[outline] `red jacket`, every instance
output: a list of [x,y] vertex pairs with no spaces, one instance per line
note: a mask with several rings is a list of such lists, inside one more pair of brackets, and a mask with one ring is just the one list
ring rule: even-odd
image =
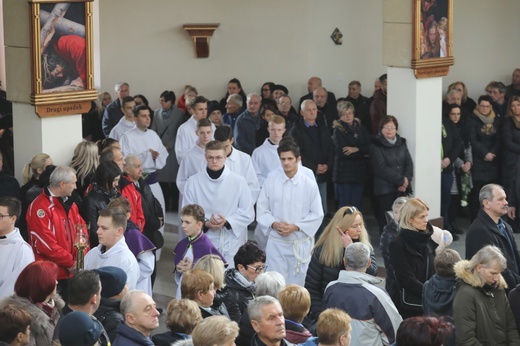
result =
[[137,189],[133,182],[129,178],[124,175],[121,175],[119,186],[122,196],[126,198],[130,203],[131,209],[131,213],[130,220],[139,227],[140,232],[142,233],[144,229],[145,223],[145,218],[142,205],[142,200],[141,193]]
[[61,201],[56,196],[50,196],[48,188],[45,188],[41,194],[29,205],[26,216],[28,227],[29,240],[34,252],[36,260],[47,260],[58,264],[58,280],[63,279],[67,279],[72,276],[67,269],[73,266],[76,258],[76,250],[73,245],[75,238],[75,225],[86,225],[79,213],[77,205],[74,202],[67,212]]

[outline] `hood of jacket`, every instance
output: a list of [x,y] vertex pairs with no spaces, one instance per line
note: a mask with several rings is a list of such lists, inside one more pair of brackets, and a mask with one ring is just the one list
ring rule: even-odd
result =
[[[467,268],[470,262],[467,260],[461,260],[455,264],[454,268],[456,276],[459,279],[463,282],[473,287],[478,288],[483,288],[483,284],[480,281],[477,276],[468,270]],[[497,288],[502,289],[507,288],[507,284],[501,274],[499,276],[499,280]]]
[[428,285],[428,294],[423,294],[423,300],[430,306],[432,311],[448,311],[452,309],[452,305],[456,294],[456,282],[457,282],[455,278],[441,278],[437,275],[433,275],[429,280]]
[[[346,123],[341,120],[334,120],[332,125],[333,129],[337,129],[342,132],[346,132],[347,131],[346,126],[348,126]],[[361,126],[361,122],[358,118],[354,118],[354,122],[356,122],[358,127]]]

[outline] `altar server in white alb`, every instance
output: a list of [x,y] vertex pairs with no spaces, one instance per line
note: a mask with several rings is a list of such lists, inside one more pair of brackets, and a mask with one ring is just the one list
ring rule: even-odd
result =
[[311,256],[311,252],[314,242],[314,236],[323,219],[323,211],[320,195],[316,182],[305,176],[299,168],[298,164],[301,159],[298,145],[288,137],[277,148],[283,170],[273,172],[265,182],[257,202],[257,222],[268,237],[266,249],[267,265],[271,270],[281,273],[286,279],[286,284],[293,284],[304,285],[306,273]]
[[204,208],[207,220],[204,224],[208,237],[219,251],[225,258],[228,263],[233,263],[233,258],[240,246],[244,244],[247,239],[247,227],[254,219],[253,203],[248,185],[245,179],[233,172],[225,165],[226,157],[223,144],[218,141],[211,141],[206,146],[205,155],[207,167],[188,179],[184,190],[183,205],[198,204]]
[[[197,96],[191,102],[189,106],[192,112],[192,116],[183,124],[179,127],[176,138],[175,145],[175,152],[179,165],[181,164],[187,152],[196,142],[198,138],[196,134],[197,128],[197,123],[200,119],[207,118],[207,104],[208,100],[202,96]],[[215,131],[215,126],[211,124],[213,131]]]
[[109,138],[116,139],[114,140],[119,141],[123,134],[130,130],[134,129],[136,127],[135,122],[133,111],[136,105],[135,99],[131,96],[126,96],[122,98],[121,106],[122,104],[121,111],[125,114],[119,121],[112,129],[109,134]]
[[223,143],[226,155],[226,166],[233,172],[245,178],[250,190],[253,202],[254,204],[258,197],[260,190],[258,179],[252,163],[251,156],[233,147],[234,142],[233,131],[230,126],[221,126],[216,129],[214,139]]
[[0,300],[14,293],[14,285],[19,274],[28,264],[32,263],[35,259],[33,251],[31,247],[22,237],[19,231],[14,225],[20,216],[21,210],[21,203],[18,199],[11,197],[0,197],[0,290]]
[[[166,216],[164,195],[157,179],[157,171],[163,168],[166,164],[168,156],[168,152],[157,133],[147,128],[150,126],[152,110],[147,106],[141,105],[134,108],[134,116],[137,127],[125,133],[120,140],[121,150],[125,155],[130,154],[136,155],[141,159],[144,179],[149,186],[154,196],[159,202],[162,208],[164,214]],[[161,249],[156,252],[157,261],[160,258]],[[159,229],[160,233],[164,233],[164,226]]]
[[140,275],[140,269],[135,256],[130,250],[125,240],[124,235],[127,225],[127,215],[117,208],[107,208],[99,212],[97,235],[99,239],[99,245],[89,251],[85,257],[85,269],[90,270],[97,269],[101,267],[112,266],[118,267],[124,270],[127,275],[127,283],[130,290],[136,289],[136,285]]

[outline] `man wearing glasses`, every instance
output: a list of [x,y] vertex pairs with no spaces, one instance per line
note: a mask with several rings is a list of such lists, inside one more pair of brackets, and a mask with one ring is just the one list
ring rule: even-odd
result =
[[211,141],[205,147],[205,157],[207,166],[196,174],[190,177],[186,183],[184,189],[183,206],[190,204],[197,204],[203,207],[205,211],[206,220],[204,224],[204,229],[208,237],[219,251],[225,258],[227,262],[231,263],[240,246],[246,242],[247,236],[247,227],[254,219],[253,202],[248,184],[244,178],[233,172],[225,165],[226,159],[226,153],[223,143],[216,141]]
[[283,172],[277,170],[270,174],[264,184],[257,203],[257,221],[261,229],[268,238],[266,248],[267,264],[273,271],[277,271],[285,277],[287,284],[297,284],[304,287],[305,277],[310,259],[314,236],[320,225],[324,215],[317,183],[303,174],[297,163],[301,160],[299,146],[290,138],[286,138],[281,141],[277,150],[283,168]]

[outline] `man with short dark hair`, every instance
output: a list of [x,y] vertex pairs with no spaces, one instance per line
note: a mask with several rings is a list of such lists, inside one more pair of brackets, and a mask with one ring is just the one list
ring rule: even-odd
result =
[[501,273],[505,280],[509,289],[516,287],[520,282],[520,256],[518,250],[517,244],[510,225],[500,218],[508,213],[508,205],[505,192],[501,185],[493,184],[487,184],[481,188],[479,195],[479,200],[481,208],[478,213],[476,218],[470,226],[466,236],[466,259],[470,259],[483,247],[487,245],[493,245],[499,247],[507,261],[507,268]]
[[36,260],[47,260],[58,264],[58,289],[64,300],[67,302],[68,280],[76,270],[76,250],[72,244],[76,236],[76,227],[80,226],[85,227],[85,222],[80,215],[78,207],[70,198],[76,187],[76,173],[74,169],[64,166],[57,166],[50,176],[49,186],[44,188],[42,192],[29,206],[27,213],[27,217],[29,241],[33,249]]
[[345,100],[350,102],[354,105],[356,118],[360,119],[362,124],[370,134],[372,130],[370,116],[369,113],[369,106],[370,104],[369,99],[361,94],[362,89],[360,81],[354,80],[349,83],[348,88],[348,95]]
[[491,82],[490,85],[490,95],[493,101],[493,109],[497,116],[505,117],[507,113],[508,104],[508,100],[506,97],[506,86],[501,82]]
[[343,261],[346,269],[340,271],[338,279],[329,283],[324,293],[323,301],[326,308],[338,308],[348,313],[352,319],[351,325],[352,329],[351,336],[353,345],[389,345],[395,342],[396,333],[402,319],[397,309],[388,294],[379,286],[383,280],[366,273],[366,269],[371,265],[370,249],[362,243],[353,243],[345,249]]
[[100,244],[96,247],[90,250],[85,257],[85,269],[95,269],[108,266],[115,266],[124,270],[127,274],[127,283],[130,289],[135,288],[140,275],[140,270],[135,256],[128,247],[125,240],[124,235],[127,225],[127,216],[122,212],[116,208],[108,208],[99,211],[98,224],[98,230],[97,232]]
[[251,155],[255,148],[255,139],[257,130],[261,127],[261,119],[259,112],[261,105],[261,97],[255,93],[251,93],[247,95],[247,108],[237,119],[234,129],[235,147],[245,153]]
[[282,308],[278,300],[275,298],[268,296],[260,296],[250,302],[247,310],[252,326],[256,333],[251,341],[251,346],[291,346],[292,344],[285,340],[286,335],[285,320]]
[[132,129],[136,127],[135,122],[133,111],[136,105],[135,99],[131,96],[124,96],[121,102],[122,106],[121,111],[125,114],[119,121],[112,129],[108,137],[119,141],[123,134]]
[[124,97],[130,94],[129,88],[129,84],[125,82],[120,82],[115,85],[115,90],[117,98],[108,105],[105,109],[102,119],[102,127],[103,133],[105,137],[109,137],[110,132],[112,129],[119,121],[124,115],[124,113],[122,110],[122,102]]
[[377,135],[379,132],[379,126],[381,121],[387,114],[387,74],[385,73],[379,77],[380,89],[374,92],[374,98],[370,106],[370,116],[372,127],[372,134]]
[[14,285],[19,274],[26,266],[35,260],[34,254],[30,246],[22,237],[19,230],[14,226],[20,216],[21,210],[21,203],[18,199],[11,197],[0,197],[0,263],[3,263],[0,267],[0,300],[10,295],[14,292]]
[[265,182],[257,202],[257,218],[258,226],[255,232],[261,230],[268,239],[266,247],[267,264],[273,271],[277,271],[285,277],[287,283],[293,283],[304,287],[305,277],[309,263],[315,235],[323,219],[323,210],[317,185],[299,169],[300,153],[297,144],[293,141],[288,140],[277,148],[283,171],[273,171]]
[[512,77],[511,84],[506,87],[506,98],[510,100],[512,96],[520,96],[520,68],[516,68],[512,73]]
[[159,327],[159,314],[154,301],[149,295],[142,291],[133,290],[127,293],[121,302],[121,312],[124,317],[124,323],[120,324],[117,330],[118,334],[112,346],[153,346],[150,336],[152,331]]

